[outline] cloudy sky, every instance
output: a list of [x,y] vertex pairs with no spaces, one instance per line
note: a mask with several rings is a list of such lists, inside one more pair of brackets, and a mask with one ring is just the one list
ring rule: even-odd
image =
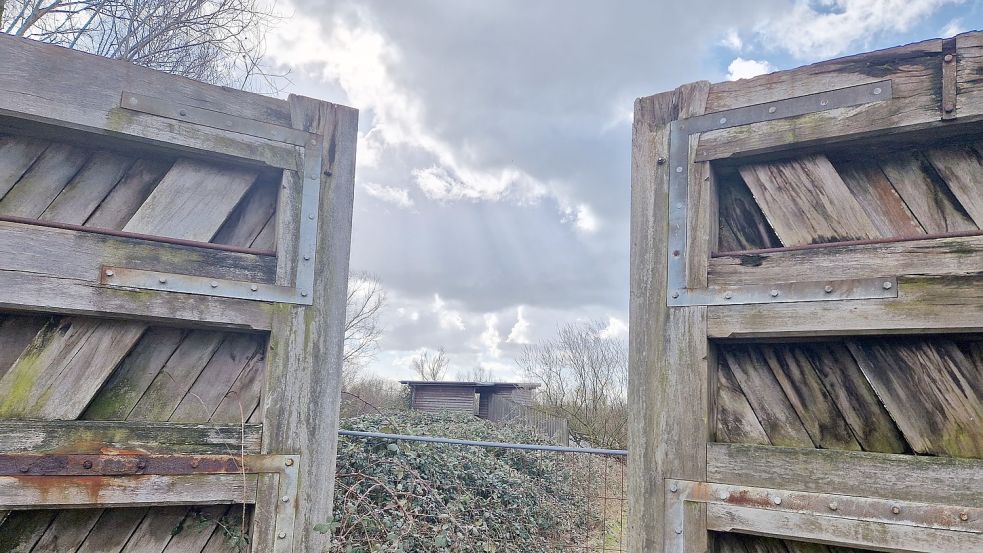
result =
[[983,0],[697,0],[679,1],[609,0],[278,0],[279,10],[288,16],[268,38],[270,61],[290,71],[288,91],[353,106],[361,109],[351,268],[374,273],[388,293],[381,350],[367,370],[390,378],[412,377],[408,362],[427,348],[446,348],[453,372],[481,365],[503,378],[517,377],[513,357],[522,345],[550,336],[561,323],[587,319],[603,320],[611,336],[627,336],[630,123],[633,99],[697,80],[721,81],[785,69],[831,57],[983,28]]

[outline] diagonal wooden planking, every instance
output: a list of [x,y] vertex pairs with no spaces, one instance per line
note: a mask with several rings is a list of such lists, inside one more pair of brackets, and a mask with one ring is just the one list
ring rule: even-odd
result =
[[786,160],[741,166],[740,173],[784,246],[794,246],[836,241],[870,239],[880,235],[877,229],[828,159],[820,154]]
[[911,339],[850,340],[847,346],[915,453],[973,458],[983,458],[983,374],[950,339]]
[[1,200],[31,166],[48,146],[49,142],[37,139],[8,135],[0,135],[0,198]]
[[721,361],[718,368],[717,407],[717,418],[716,441],[728,443],[743,443],[765,445],[771,445],[769,438],[755,414],[744,392],[725,361]]
[[926,152],[927,157],[938,172],[945,180],[952,193],[957,199],[965,211],[978,227],[983,228],[983,187],[980,182],[983,178],[983,154],[980,150],[980,144],[955,147],[933,149]]
[[886,157],[878,160],[881,169],[924,229],[931,234],[961,231],[978,230],[978,226],[967,216],[942,179],[937,176],[935,169],[916,152],[906,152]]
[[902,199],[880,167],[869,162],[854,162],[835,166],[848,190],[860,204],[880,237],[915,237],[925,234],[925,230]]
[[167,161],[147,159],[140,159],[131,166],[122,179],[102,201],[98,207],[88,218],[84,223],[85,226],[121,230],[143,204],[161,179],[167,172],[173,163]]
[[39,217],[42,220],[73,224],[82,224],[123,177],[126,171],[134,162],[133,158],[108,151],[96,151],[80,171],[61,191]]
[[89,156],[89,151],[64,143],[53,143],[44,151],[30,168],[0,201],[0,214],[32,218],[38,218],[43,212],[84,165]]

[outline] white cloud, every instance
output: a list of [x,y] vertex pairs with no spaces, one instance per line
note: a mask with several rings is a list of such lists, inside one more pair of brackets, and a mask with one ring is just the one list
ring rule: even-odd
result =
[[457,311],[447,309],[445,301],[440,298],[439,294],[435,293],[433,302],[431,308],[433,312],[437,315],[440,328],[447,330],[450,329],[464,330],[465,326],[461,314]]
[[497,315],[490,313],[484,315],[485,329],[479,337],[479,341],[484,348],[486,353],[492,357],[497,358],[501,357],[501,351],[500,346],[502,339],[500,334],[497,329],[498,319]]
[[573,222],[575,228],[582,234],[592,234],[598,231],[600,227],[600,221],[590,206],[581,202],[575,206],[567,206],[563,208],[563,222]]
[[369,195],[387,203],[391,203],[400,207],[405,208],[413,207],[414,203],[407,190],[395,187],[370,182],[362,185],[364,189]]
[[954,18],[947,23],[940,31],[940,36],[947,38],[960,34],[968,30],[963,24],[962,18]]
[[619,339],[627,336],[629,328],[626,322],[614,316],[609,316],[607,326],[598,333],[599,337],[606,339]]
[[831,57],[842,53],[856,45],[864,46],[872,43],[877,34],[887,31],[894,32],[905,32],[945,4],[960,4],[964,0],[828,0],[812,1],[798,0],[793,8],[780,17],[767,20],[757,28],[763,39],[763,43],[783,49],[800,59],[811,60]]
[[729,64],[727,78],[729,80],[735,80],[749,78],[775,71],[775,67],[767,61],[761,60],[745,59],[738,57]]
[[743,47],[743,41],[736,29],[729,29],[721,41],[722,45],[735,51],[740,52]]
[[396,310],[396,312],[399,317],[407,319],[415,323],[419,321],[420,317],[419,311],[407,309],[403,307],[401,307]]
[[517,307],[517,319],[510,332],[506,340],[508,343],[521,344],[529,344],[530,342],[529,336],[530,326],[529,321],[525,319],[524,314],[525,306],[521,305]]

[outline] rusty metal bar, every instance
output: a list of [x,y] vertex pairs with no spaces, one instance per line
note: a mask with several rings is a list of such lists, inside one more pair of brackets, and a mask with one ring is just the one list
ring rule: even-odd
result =
[[162,243],[174,245],[256,255],[265,256],[276,256],[275,250],[256,249],[220,244],[138,233],[95,227],[90,227],[74,224],[63,223],[6,215],[0,215],[0,222],[7,222],[82,232]]
[[942,65],[942,87],[941,120],[954,120],[957,116],[957,52],[956,37],[943,39],[942,46],[942,52],[943,56]]

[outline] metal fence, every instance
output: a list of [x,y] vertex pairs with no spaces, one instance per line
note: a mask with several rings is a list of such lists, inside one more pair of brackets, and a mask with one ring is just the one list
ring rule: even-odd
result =
[[[499,537],[483,543],[481,550],[492,552],[515,551],[570,552],[626,552],[627,525],[626,478],[627,451],[619,450],[477,441],[371,432],[339,431],[344,440],[368,440],[364,447],[374,447],[381,452],[385,444],[419,444],[423,447],[460,448],[467,450],[500,451],[499,455],[508,455],[511,463],[518,463],[534,470],[550,470],[550,474],[541,475],[548,483],[536,491],[539,501],[545,491],[550,505],[558,505],[563,514],[553,527],[533,528],[538,549],[530,549],[528,545],[519,548],[507,538]],[[335,494],[342,500],[336,502],[336,519],[343,518],[345,509],[357,509],[356,504],[344,498],[362,498],[396,484],[381,482],[377,476],[366,476],[352,480],[351,475],[340,475]],[[386,509],[404,509],[404,503],[394,497],[385,505],[375,505],[376,513],[372,514],[378,524],[393,517]],[[337,542],[335,550],[345,551],[359,540],[353,535],[347,543]],[[473,489],[475,495],[484,496],[502,492],[496,489]],[[522,521],[523,512],[495,513]],[[422,486],[430,490],[437,490],[441,482],[424,482]],[[477,457],[466,450],[465,455],[454,458]],[[519,528],[525,538],[527,528]]]

